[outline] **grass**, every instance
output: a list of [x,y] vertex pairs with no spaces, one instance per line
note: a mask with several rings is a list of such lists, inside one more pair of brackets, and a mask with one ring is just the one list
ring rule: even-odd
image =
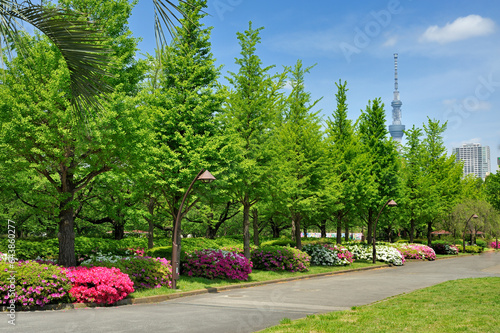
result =
[[205,289],[225,286],[237,284],[241,284],[274,280],[299,276],[304,276],[316,274],[342,271],[361,268],[386,265],[384,263],[378,262],[376,264],[366,261],[357,260],[348,266],[311,266],[308,272],[277,272],[257,270],[253,270],[249,277],[249,281],[235,281],[219,279],[214,279],[212,280],[204,278],[181,276],[177,283],[178,289],[174,290],[164,287],[134,292],[127,297],[138,298],[151,296],[164,295],[186,291]]
[[500,277],[495,277],[467,279],[449,281],[438,285],[397,296],[366,306],[354,307],[350,310],[336,312],[320,315],[313,315],[303,319],[293,321],[287,320],[282,320],[282,324],[262,331],[262,333],[309,332],[321,333],[325,332],[347,332],[351,333],[362,332],[420,332],[435,333],[476,332],[498,332],[500,313]]

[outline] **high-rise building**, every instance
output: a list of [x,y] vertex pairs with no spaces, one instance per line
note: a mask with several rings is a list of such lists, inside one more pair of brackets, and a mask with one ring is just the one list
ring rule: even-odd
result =
[[401,124],[401,109],[402,103],[399,98],[398,83],[398,63],[397,65],[398,59],[398,53],[394,54],[395,72],[395,81],[394,100],[390,103],[393,109],[392,114],[393,120],[392,125],[389,125],[389,131],[393,139],[401,143],[402,138],[404,134],[405,126]]
[[463,173],[464,177],[469,174],[473,174],[483,179],[491,172],[490,159],[490,150],[489,146],[482,146],[478,143],[467,143],[457,148],[453,148],[452,152],[456,155],[456,161],[463,161]]

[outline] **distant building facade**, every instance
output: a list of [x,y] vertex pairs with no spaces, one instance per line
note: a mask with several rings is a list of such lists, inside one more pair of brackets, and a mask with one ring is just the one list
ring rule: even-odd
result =
[[482,146],[478,143],[467,143],[457,148],[453,148],[452,152],[456,155],[456,162],[463,161],[463,175],[464,177],[469,174],[473,174],[477,177],[479,177],[484,180],[489,173],[491,173],[490,158],[490,150],[489,146]]

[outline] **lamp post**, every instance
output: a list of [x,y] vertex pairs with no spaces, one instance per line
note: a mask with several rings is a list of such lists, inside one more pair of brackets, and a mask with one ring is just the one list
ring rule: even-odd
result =
[[382,207],[379,212],[375,221],[373,228],[373,235],[372,239],[373,245],[372,256],[373,254],[373,261],[372,261],[375,265],[376,261],[376,244],[375,246],[376,240],[376,231],[378,220],[385,206],[393,207],[398,205],[397,204],[394,200],[388,200]]
[[176,220],[173,232],[172,247],[172,289],[176,289],[176,281],[179,277],[180,261],[180,248],[181,244],[180,230],[180,226],[183,215],[182,212],[184,204],[195,182],[199,180],[205,183],[209,183],[216,179],[208,170],[202,169],[196,176],[191,183],[184,195],[176,217]]
[[465,245],[466,247],[465,238],[465,233],[467,229],[469,223],[472,218],[477,218],[479,217],[475,214],[472,214],[467,221],[464,228],[463,235],[463,253],[465,253]]

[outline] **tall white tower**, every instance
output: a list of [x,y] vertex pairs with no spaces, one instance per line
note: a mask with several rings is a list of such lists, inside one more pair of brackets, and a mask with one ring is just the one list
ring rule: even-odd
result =
[[392,113],[393,119],[392,125],[389,125],[389,131],[393,139],[401,143],[402,138],[404,134],[405,126],[401,124],[401,109],[402,103],[399,98],[398,83],[398,71],[397,73],[398,65],[397,63],[398,59],[398,54],[396,53],[394,54],[395,72],[395,81],[394,100],[390,103],[393,109]]

